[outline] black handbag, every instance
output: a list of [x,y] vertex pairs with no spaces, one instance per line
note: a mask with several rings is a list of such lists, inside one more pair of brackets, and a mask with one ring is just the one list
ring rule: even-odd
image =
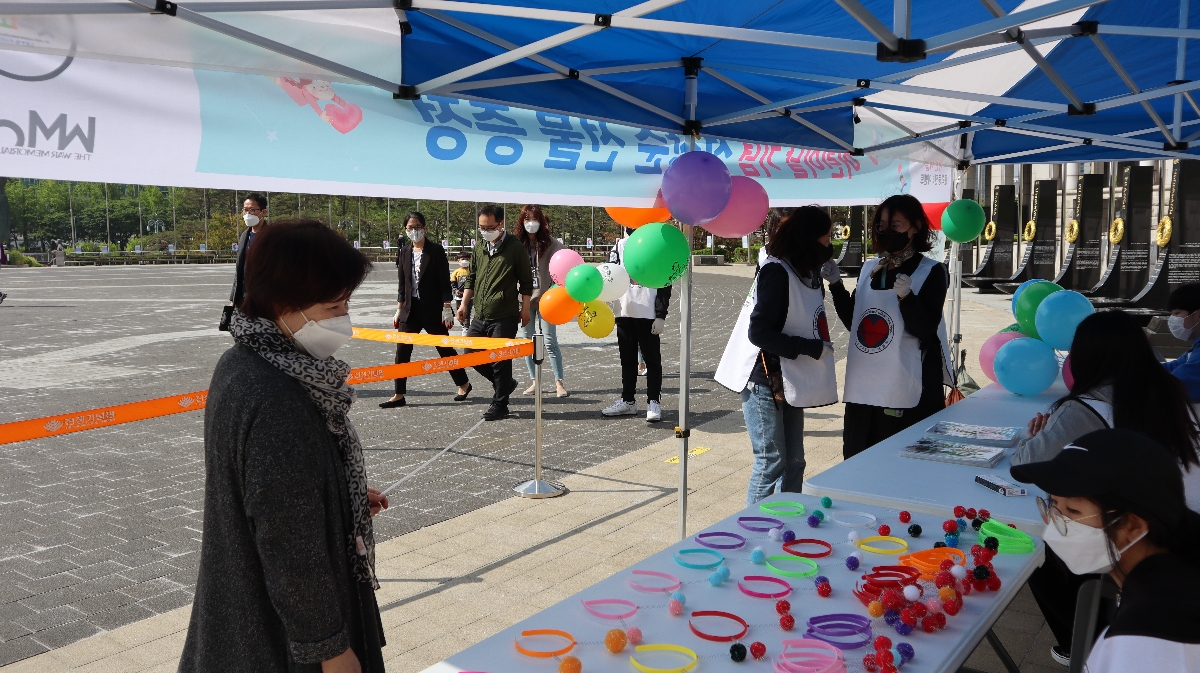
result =
[[235,306],[228,305],[223,307],[222,314],[218,327],[220,331],[228,332]]

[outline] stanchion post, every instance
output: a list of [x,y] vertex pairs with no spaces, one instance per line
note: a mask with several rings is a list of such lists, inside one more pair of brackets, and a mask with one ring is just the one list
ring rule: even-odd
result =
[[535,314],[530,318],[536,321],[537,331],[534,336],[535,402],[535,445],[534,480],[521,483],[514,487],[514,492],[523,497],[538,499],[555,497],[566,493],[566,487],[556,482],[543,481],[542,477],[543,415],[543,402],[541,386],[541,372],[546,353],[544,336],[541,332],[539,316]]

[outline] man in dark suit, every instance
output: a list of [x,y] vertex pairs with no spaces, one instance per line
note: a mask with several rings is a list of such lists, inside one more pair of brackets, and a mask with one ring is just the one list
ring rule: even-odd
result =
[[244,270],[246,256],[255,236],[266,223],[268,201],[265,196],[254,191],[245,198],[243,206],[243,220],[246,227],[239,238],[235,268],[235,280],[232,288],[228,306],[224,308],[222,318],[218,326],[221,331],[227,331],[233,309],[241,304],[245,292],[244,283]]
[[[408,240],[397,255],[398,279],[397,310],[393,325],[399,332],[418,333],[423,330],[432,335],[448,335],[448,330],[455,323],[451,307],[452,295],[448,262],[445,251],[439,244],[426,238],[426,223],[422,213],[414,211],[405,216],[405,228]],[[454,369],[449,372],[458,389],[455,401],[464,401],[472,388],[464,369]],[[405,406],[406,378],[395,379],[395,396],[378,406],[384,409]],[[397,344],[396,363],[410,363],[413,348],[411,344]],[[454,348],[438,347],[437,351],[441,357],[452,357],[458,354]]]

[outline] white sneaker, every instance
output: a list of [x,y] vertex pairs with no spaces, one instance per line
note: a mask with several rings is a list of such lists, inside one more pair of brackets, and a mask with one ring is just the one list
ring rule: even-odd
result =
[[660,405],[658,401],[649,401],[647,409],[646,420],[648,422],[660,422],[662,417]]
[[637,412],[636,402],[627,402],[622,399],[618,399],[614,404],[602,410],[602,415],[610,417],[614,416],[635,415]]

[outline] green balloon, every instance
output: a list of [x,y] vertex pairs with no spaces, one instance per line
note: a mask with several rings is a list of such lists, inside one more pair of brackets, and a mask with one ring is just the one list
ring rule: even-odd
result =
[[687,239],[679,229],[665,223],[651,223],[638,228],[630,235],[624,247],[622,263],[632,280],[642,286],[650,288],[660,288],[668,286],[684,274],[687,268],[689,252]]
[[1041,339],[1035,326],[1035,317],[1038,308],[1045,297],[1055,292],[1063,290],[1062,286],[1048,282],[1035,283],[1026,287],[1017,299],[1016,315],[1021,332],[1031,337]]
[[949,240],[961,243],[972,241],[980,235],[986,224],[986,216],[982,208],[976,201],[968,199],[959,199],[951,203],[943,212],[941,222],[943,232]]
[[564,279],[564,286],[568,295],[577,302],[586,303],[597,299],[603,289],[603,279],[601,274],[594,266],[584,263],[571,268]]

